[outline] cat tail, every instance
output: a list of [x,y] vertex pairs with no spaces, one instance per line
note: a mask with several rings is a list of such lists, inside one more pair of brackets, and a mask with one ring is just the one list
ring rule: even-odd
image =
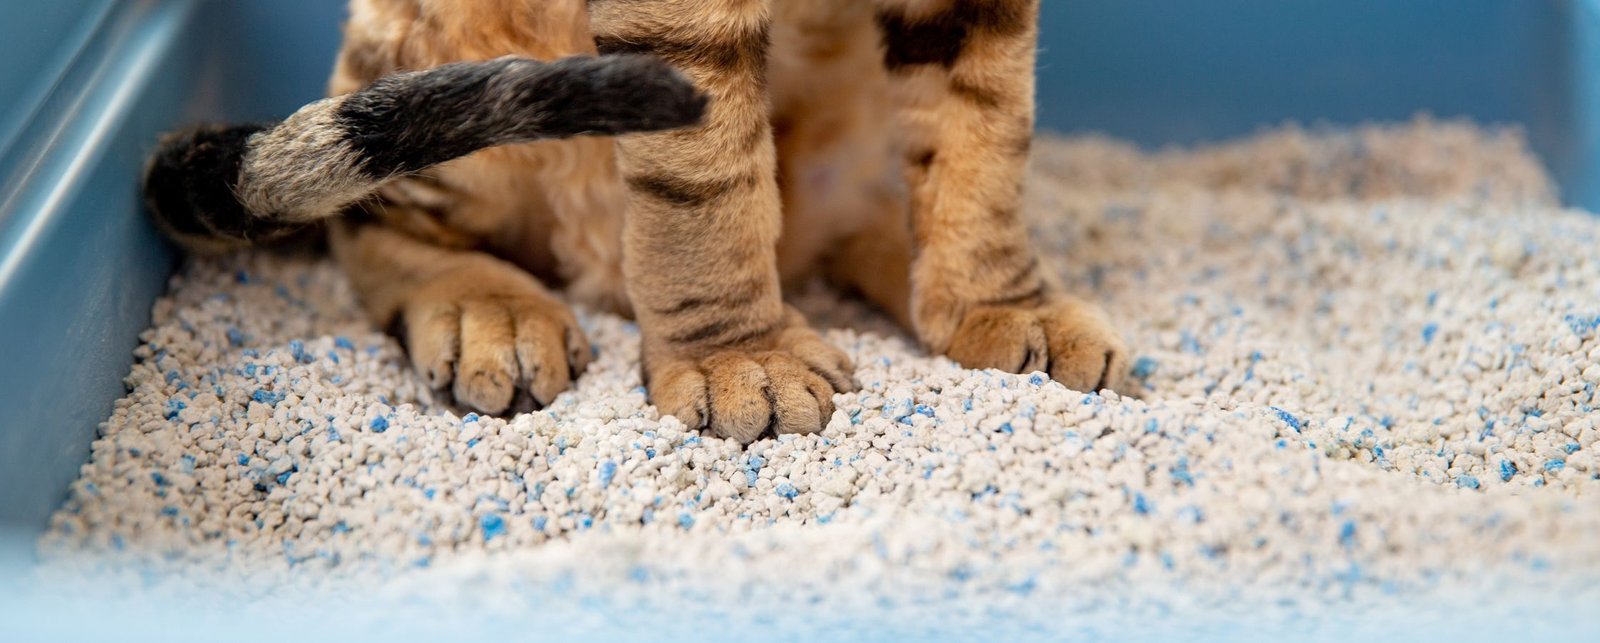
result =
[[218,252],[284,237],[317,221],[332,217],[373,194],[382,183],[494,146],[588,134],[605,135],[673,129],[699,123],[708,101],[684,77],[653,56],[572,57],[551,62],[513,58],[448,64],[430,70],[387,75],[360,91],[311,103],[280,123],[245,125],[202,125],[164,136],[146,169],[143,187],[146,201],[162,231],[192,250]]

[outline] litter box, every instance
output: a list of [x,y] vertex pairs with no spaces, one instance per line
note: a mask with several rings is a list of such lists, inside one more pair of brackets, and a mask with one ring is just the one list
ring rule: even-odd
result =
[[[86,457],[98,423],[121,393],[138,335],[178,258],[147,224],[136,187],[143,159],[161,131],[195,119],[251,120],[281,117],[320,95],[337,46],[344,3],[334,0],[7,0],[0,7],[0,155],[0,471],[0,533],[9,532],[24,557]],[[1099,131],[1149,147],[1226,139],[1289,120],[1336,125],[1409,118],[1418,113],[1520,125],[1561,186],[1563,202],[1592,210],[1600,208],[1600,0],[1211,0],[1202,4],[1161,0],[1045,0],[1039,63],[1039,126],[1050,131]]]

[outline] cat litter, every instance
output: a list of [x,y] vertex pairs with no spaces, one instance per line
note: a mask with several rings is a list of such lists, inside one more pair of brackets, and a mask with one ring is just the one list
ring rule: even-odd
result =
[[585,598],[627,605],[680,600],[695,617],[778,618],[796,605],[827,606],[829,615],[898,611],[935,630],[1006,613],[1011,627],[1065,627],[1062,614],[1114,610],[1133,621],[1156,614],[1300,612],[1331,604],[1383,607],[1393,596],[1462,595],[1483,611],[1519,596],[1595,597],[1600,561],[1600,419],[1594,414],[1600,364],[1600,219],[1556,207],[1551,184],[1518,133],[1425,119],[1342,131],[1281,128],[1237,143],[1153,154],[1101,138],[1045,138],[1036,146],[1028,202],[1040,250],[1073,291],[1105,305],[1134,348],[1132,379],[1123,394],[1072,392],[1041,375],[970,371],[921,352],[906,335],[863,305],[815,287],[793,298],[856,361],[861,391],[839,397],[825,432],[738,444],[698,433],[649,406],[638,375],[638,328],[612,315],[579,313],[598,358],[574,389],[543,411],[506,420],[454,412],[412,372],[396,344],[370,327],[335,265],[316,257],[253,254],[190,262],[157,306],[121,399],[40,546],[44,577],[55,581],[205,588],[221,601],[270,600],[284,589],[370,588],[370,595],[516,613]]

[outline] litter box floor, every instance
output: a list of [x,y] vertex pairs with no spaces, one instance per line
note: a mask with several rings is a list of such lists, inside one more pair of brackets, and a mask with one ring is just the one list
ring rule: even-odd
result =
[[1075,292],[1104,304],[1136,352],[1127,395],[1073,392],[1040,376],[969,371],[925,354],[883,318],[818,286],[794,299],[856,361],[861,392],[836,397],[837,411],[821,435],[764,440],[747,448],[699,434],[648,406],[637,372],[637,328],[611,315],[581,314],[599,357],[575,388],[543,411],[506,420],[451,413],[411,371],[395,344],[367,324],[338,270],[325,259],[252,254],[189,263],[160,302],[117,407],[39,548],[49,580],[204,588],[236,601],[267,600],[285,586],[314,591],[359,587],[385,597],[517,614],[580,596],[627,604],[684,600],[696,619],[769,618],[788,612],[911,614],[944,634],[1002,615],[1017,629],[1047,633],[1077,628],[1064,614],[1263,614],[1260,605],[1299,615],[1336,606],[1391,606],[1398,597],[1592,598],[1600,575],[1600,400],[1599,218],[1557,208],[1549,181],[1517,133],[1424,120],[1349,130],[1280,129],[1230,144],[1151,154],[1099,138],[1045,138],[1037,145],[1027,206],[1043,256]]

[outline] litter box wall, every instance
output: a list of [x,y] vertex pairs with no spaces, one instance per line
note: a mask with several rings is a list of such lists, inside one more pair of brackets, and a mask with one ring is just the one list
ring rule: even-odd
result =
[[[0,92],[17,99],[0,110],[0,524],[29,538],[39,530],[83,461],[96,425],[119,395],[136,337],[173,264],[173,255],[146,226],[135,189],[142,158],[159,132],[180,121],[204,117],[238,120],[279,117],[320,94],[336,45],[343,3],[332,0],[60,0],[50,3],[6,3],[0,10],[0,52],[10,63],[0,76]],[[1044,0],[1040,73],[1041,127],[1065,131],[1099,130],[1150,146],[1227,138],[1288,119],[1341,123],[1407,118],[1419,110],[1486,121],[1523,123],[1573,203],[1600,206],[1600,88],[1600,0],[1212,0],[1201,5],[1167,0]]]

